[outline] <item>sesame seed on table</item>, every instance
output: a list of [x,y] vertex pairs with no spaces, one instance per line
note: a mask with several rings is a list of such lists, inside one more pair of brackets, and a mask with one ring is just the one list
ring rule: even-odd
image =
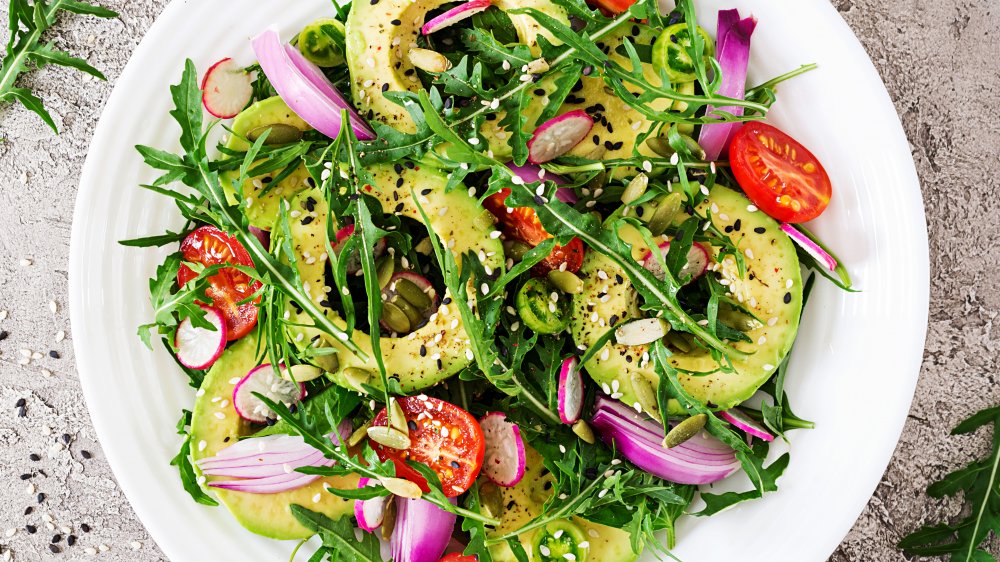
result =
[[[57,45],[91,61],[109,76],[108,84],[60,67],[47,67],[24,78],[44,99],[63,134],[57,137],[24,108],[0,104],[0,241],[0,535],[0,561],[73,560],[97,559],[118,562],[166,561],[133,513],[105,461],[83,401],[73,353],[66,292],[70,226],[79,175],[97,119],[112,86],[141,37],[168,2],[164,0],[98,0],[122,15],[112,20],[64,16],[50,35]],[[994,57],[1000,50],[1000,10],[990,3],[962,0],[916,3],[906,0],[831,0],[865,45],[885,81],[903,122],[921,178],[931,241],[932,280],[929,333],[918,392],[896,453],[867,508],[830,562],[906,560],[893,546],[907,531],[956,511],[952,502],[928,500],[922,492],[928,483],[988,448],[988,434],[957,438],[948,436],[949,428],[975,410],[1000,403],[996,382],[998,348],[991,330],[1000,310],[1000,250],[993,241],[1000,235],[1000,225],[973,220],[999,211],[1000,173],[1000,122],[982,114],[1000,106],[1000,78]],[[585,142],[603,145],[606,141],[595,134]],[[0,19],[6,19],[6,2],[0,2]],[[1000,554],[996,541],[989,550]]]

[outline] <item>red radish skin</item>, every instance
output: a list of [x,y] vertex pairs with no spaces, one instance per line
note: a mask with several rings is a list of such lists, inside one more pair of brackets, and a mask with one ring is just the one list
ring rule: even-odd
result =
[[249,74],[231,58],[224,58],[211,66],[204,76],[201,87],[202,91],[202,101],[205,108],[211,115],[223,119],[233,118],[248,105],[252,98],[253,93],[252,80]]
[[[509,169],[526,183],[533,183],[541,181],[550,181],[559,186],[565,185],[568,181],[561,176],[554,174],[548,173],[542,167],[529,163],[522,166],[518,166],[512,162],[506,164]],[[574,190],[570,188],[559,187],[556,191],[556,198],[562,202],[570,205],[574,205],[579,201]]]
[[236,384],[233,393],[233,405],[240,417],[248,421],[256,423],[265,423],[276,415],[253,393],[258,393],[267,397],[273,401],[282,403],[288,406],[298,403],[305,395],[305,385],[288,381],[275,374],[271,364],[264,364],[253,369]]
[[185,318],[179,325],[176,332],[174,344],[177,358],[185,367],[198,370],[207,369],[220,357],[225,347],[228,335],[225,319],[218,309],[200,305],[205,312],[205,319],[215,327],[214,331],[200,327],[195,327],[190,318]]
[[770,442],[774,440],[774,436],[737,408],[718,412],[718,416],[731,424],[748,435],[761,439],[766,442]]
[[422,35],[429,35],[440,30],[459,22],[487,9],[491,4],[490,0],[470,0],[443,13],[432,19],[422,26],[421,31]]
[[558,411],[561,423],[572,424],[577,422],[581,416],[583,404],[584,384],[579,369],[579,361],[576,357],[566,358],[561,367],[557,395]]
[[483,417],[480,422],[486,442],[485,456],[482,471],[491,481],[500,486],[511,487],[519,483],[524,476],[526,464],[526,453],[522,437],[518,426],[508,421],[505,414],[501,412],[492,412]]
[[555,117],[547,121],[538,127],[527,144],[529,161],[534,164],[542,164],[565,154],[587,137],[593,126],[593,119],[583,110],[574,110]]
[[[385,511],[390,496],[381,496],[365,500],[359,500],[355,502],[354,511],[359,528],[367,532],[373,532],[380,528],[384,521]],[[362,488],[368,486],[375,486],[379,484],[378,482],[365,477],[361,477],[358,483],[358,488]]]
[[[690,275],[688,282],[693,281],[702,275],[707,269],[711,260],[709,251],[703,244],[696,242],[692,244],[687,257],[687,262],[681,270],[681,278]],[[659,262],[650,250],[647,252],[643,260],[643,266],[652,273],[661,281],[665,278],[664,272]],[[665,259],[670,247],[670,242],[664,242],[659,245],[661,253]]]

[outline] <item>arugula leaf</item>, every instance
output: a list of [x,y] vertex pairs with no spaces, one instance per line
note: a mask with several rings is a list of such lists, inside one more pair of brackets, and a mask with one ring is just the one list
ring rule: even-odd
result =
[[84,60],[55,49],[51,43],[40,44],[41,37],[55,22],[60,11],[106,18],[117,17],[117,13],[97,6],[76,0],[53,0],[48,3],[41,0],[11,0],[9,4],[9,36],[4,57],[0,61],[0,102],[19,102],[26,108],[35,113],[58,135],[58,128],[41,100],[28,89],[14,86],[23,73],[29,70],[28,63],[33,63],[36,68],[42,68],[48,63],[77,69],[104,80],[105,76]]
[[218,502],[206,494],[198,481],[198,475],[190,459],[190,435],[187,428],[190,427],[192,412],[182,409],[182,414],[177,424],[177,434],[185,436],[178,454],[170,461],[170,465],[178,468],[183,487],[197,503],[208,506],[217,506]]
[[312,511],[300,505],[293,504],[289,508],[294,517],[305,527],[317,534],[322,541],[323,546],[321,550],[324,556],[329,555],[332,559],[344,562],[382,562],[379,542],[374,533],[361,533],[359,539],[356,533],[356,529],[347,516],[334,520],[320,513]]
[[967,508],[962,510],[962,517],[950,524],[927,525],[903,538],[898,545],[905,554],[913,556],[940,556],[949,555],[950,562],[979,562],[996,560],[983,547],[991,531],[995,534],[1000,534],[1000,407],[993,407],[977,412],[956,426],[950,434],[955,435],[971,433],[984,426],[993,424],[992,449],[986,458],[975,460],[965,467],[952,472],[928,487],[927,492],[930,497],[939,499],[962,492]]
[[[501,65],[506,61],[511,69],[519,69],[534,60],[530,50],[526,45],[516,43],[510,46],[496,39],[495,34],[491,34],[478,29],[463,30],[462,41],[468,52],[476,55],[478,59],[487,64]],[[496,9],[491,7],[486,13]]]
[[484,99],[490,96],[490,91],[483,86],[483,73],[482,62],[472,62],[470,56],[463,56],[458,64],[447,70],[436,75],[433,83],[440,86],[445,93],[466,97],[479,97]]

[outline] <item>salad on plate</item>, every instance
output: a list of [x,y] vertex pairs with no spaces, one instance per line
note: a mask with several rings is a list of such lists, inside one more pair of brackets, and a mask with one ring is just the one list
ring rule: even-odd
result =
[[172,92],[180,151],[136,147],[160,177],[144,187],[171,198],[184,221],[179,229],[122,243],[172,248],[150,283],[153,317],[138,333],[147,345],[160,338],[196,390],[176,427],[183,438],[175,463],[185,490],[201,505],[223,505],[250,532],[277,539],[313,541],[311,560],[424,562],[629,561],[645,550],[670,559],[680,516],[708,516],[774,490],[789,461],[784,433],[813,424],[794,415],[784,390],[789,355],[815,273],[852,291],[845,267],[802,223],[818,218],[831,200],[832,183],[810,150],[764,120],[781,83],[813,68],[807,64],[759,85],[746,82],[755,18],[730,9],[718,12],[714,30],[698,26],[691,0],[666,8],[651,0],[358,0],[338,5],[294,34],[266,28],[251,40],[254,61],[223,58],[200,73],[189,60]]

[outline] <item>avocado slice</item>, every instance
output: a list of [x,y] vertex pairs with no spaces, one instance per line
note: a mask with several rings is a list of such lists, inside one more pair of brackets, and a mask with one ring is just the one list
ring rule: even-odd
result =
[[[493,488],[503,495],[498,505],[502,506],[501,524],[487,534],[492,537],[505,534],[518,529],[540,514],[545,501],[551,496],[551,484],[553,477],[544,467],[541,455],[526,443],[526,464],[524,476],[517,485],[507,488]],[[585,562],[601,562],[606,561],[631,562],[637,559],[640,554],[632,551],[630,533],[621,530],[588,521],[574,516],[570,521],[581,530],[590,546]],[[507,543],[501,543],[490,547],[494,562],[516,562],[516,558]],[[518,538],[532,562],[539,560],[531,548],[538,529],[521,534]]]
[[[239,340],[226,350],[208,372],[197,394],[191,425],[192,458],[196,460],[209,457],[242,438],[253,434],[254,428],[239,416],[231,402],[235,384],[252,369],[262,363],[262,356],[258,353],[257,336],[253,333]],[[342,489],[357,488],[358,476],[321,478],[306,486],[291,491],[273,494],[258,494],[218,489],[214,489],[215,494],[245,528],[255,533],[275,539],[304,539],[314,534],[295,519],[289,508],[292,504],[302,505],[336,519],[353,512],[353,501],[341,498],[326,491],[327,486]],[[231,479],[226,477],[207,476],[207,481]]]
[[[408,111],[381,95],[385,91],[420,91],[422,87],[414,67],[409,60],[408,51],[417,45],[417,38],[428,12],[450,3],[446,0],[376,0],[371,2],[356,2],[352,4],[346,27],[346,57],[352,79],[352,92],[360,114],[370,121],[378,121],[406,133],[415,133],[415,127]],[[555,40],[528,15],[511,15],[511,20],[517,31],[520,42],[530,46],[537,55],[538,35]],[[516,8],[531,7],[544,11],[560,19],[567,21],[564,9],[547,0],[500,0],[493,4],[504,11]],[[519,74],[519,69],[512,69],[512,78]]]
[[[733,361],[734,373],[717,372],[701,376],[680,375],[680,382],[694,397],[725,410],[746,400],[773,374],[790,350],[797,332],[802,304],[802,282],[799,262],[792,242],[771,217],[755,209],[743,195],[727,188],[716,185],[701,209],[712,208],[712,221],[719,230],[730,228],[729,236],[745,255],[748,277],[740,279],[731,257],[721,263],[722,273],[732,280],[733,293],[763,324],[747,333],[754,343],[736,343],[735,348],[752,354],[746,359]],[[624,271],[602,254],[589,251],[579,273],[584,282],[584,290],[573,298],[574,315],[570,328],[576,345],[593,346],[612,324],[612,316],[619,323],[641,316],[637,295]],[[644,358],[649,346],[628,346],[611,342],[606,345],[609,352],[605,358],[599,353],[585,365],[587,372],[599,384],[622,394],[620,400],[634,407],[655,413],[655,396],[653,390],[658,380],[651,361]],[[714,371],[717,367],[709,354],[696,351],[688,354],[678,353],[672,356],[671,363],[679,369],[698,372]],[[649,251],[641,239],[629,240],[633,245],[633,257],[640,259]],[[718,258],[718,248],[713,248],[713,262]]]
[[[430,219],[428,227],[450,246],[457,258],[470,251],[482,257],[483,264],[499,272],[504,266],[501,241],[490,237],[494,220],[462,186],[445,193],[446,178],[433,167],[415,166],[413,170],[403,166],[377,165],[369,169],[375,180],[369,193],[380,201],[384,212],[398,214],[421,222],[419,211],[411,196],[412,188]],[[445,290],[440,308],[427,324],[406,336],[381,338],[382,355],[388,375],[398,377],[403,390],[408,392],[428,387],[454,375],[471,362],[467,357],[468,339],[460,315],[454,304],[449,304],[454,295]],[[309,293],[320,307],[329,295],[324,291],[329,248],[326,232],[327,203],[317,190],[309,189],[301,193],[292,201],[291,208],[302,213],[290,226],[297,266]],[[342,343],[311,328],[292,327],[290,340],[309,343],[318,335],[320,344],[337,350],[337,367],[331,379],[346,387],[359,390],[359,381],[348,379],[343,371],[348,368],[362,369],[372,374],[366,384],[378,387],[380,383],[374,359],[364,361],[343,347]],[[371,358],[370,335],[356,329],[351,339]],[[310,324],[306,316],[292,308],[289,313],[301,323]],[[331,309],[327,309],[330,317],[339,327],[347,324]],[[470,296],[477,292],[470,287]]]
[[[292,197],[304,188],[308,187],[309,173],[303,164],[272,187],[271,182],[277,172],[249,178],[242,186],[244,212],[252,226],[268,230],[272,228],[280,200]],[[310,126],[293,112],[280,97],[275,96],[257,102],[242,111],[234,120],[232,126],[232,133],[226,141],[226,147],[232,150],[245,151],[250,148],[243,138],[250,132],[260,127],[277,124],[290,126],[303,131],[311,130]],[[228,171],[221,174],[221,183],[231,205],[239,203],[234,187],[239,178],[238,171]],[[266,161],[262,159],[254,162],[253,167]]]

